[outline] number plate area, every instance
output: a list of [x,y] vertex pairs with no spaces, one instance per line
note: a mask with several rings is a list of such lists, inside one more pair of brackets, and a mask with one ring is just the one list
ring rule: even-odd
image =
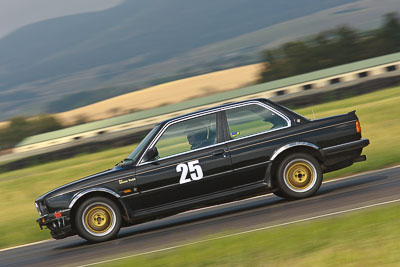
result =
[[181,174],[179,182],[180,184],[184,184],[192,181],[199,180],[203,178],[203,171],[201,165],[199,164],[199,160],[195,160],[187,163],[182,163],[178,165],[177,164],[176,171]]

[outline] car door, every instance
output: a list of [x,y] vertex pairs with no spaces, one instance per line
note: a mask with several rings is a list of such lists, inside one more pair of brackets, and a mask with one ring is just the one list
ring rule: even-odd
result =
[[201,196],[211,194],[216,191],[223,190],[223,183],[218,181],[232,174],[230,157],[225,144],[220,142],[220,134],[218,133],[217,112],[209,114],[201,115],[178,119],[166,124],[149,148],[155,147],[158,152],[158,157],[147,162],[139,163],[136,170],[136,175],[140,197],[140,209],[162,208],[168,205],[173,206],[178,206],[187,204],[191,200]]
[[289,127],[291,122],[285,115],[262,103],[257,102],[253,102],[230,107],[224,111],[228,141],[226,143],[231,156],[232,165],[234,172],[233,178],[228,182],[230,188],[256,183],[263,182],[265,177],[268,160],[271,153],[276,145],[274,139],[284,134],[284,129]]

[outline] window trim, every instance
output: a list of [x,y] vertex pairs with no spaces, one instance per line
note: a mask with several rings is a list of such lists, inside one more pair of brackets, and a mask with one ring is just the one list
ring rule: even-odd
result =
[[[218,121],[219,117],[218,113],[221,113],[219,112],[213,112],[215,113],[215,117],[216,137],[216,143],[211,145],[199,148],[192,150],[185,151],[175,154],[174,154],[157,159],[157,161],[167,158],[177,155],[185,154],[186,153],[199,150],[203,148],[206,148],[211,147],[215,145],[217,145],[221,143],[218,136],[218,131],[219,133],[218,126]],[[204,114],[200,116],[193,117],[187,118],[181,121],[177,121],[168,125],[168,127],[163,127],[162,132],[161,134],[157,134],[156,136],[157,140],[158,141],[154,142],[155,138],[150,144],[151,144],[151,147],[149,149],[155,146],[162,136],[168,128],[169,127],[175,124],[191,119],[204,116],[213,115],[213,113],[209,113],[211,114]]]
[[[225,115],[224,117],[226,121],[225,122],[226,131],[227,131],[229,139],[225,140],[224,144],[225,143],[230,143],[230,142],[252,137],[267,133],[272,132],[290,127],[291,127],[291,120],[284,114],[273,108],[268,105],[261,103],[263,107],[267,108],[268,109],[272,112],[279,116],[287,122],[286,126],[274,129],[271,129],[264,131],[237,138],[233,139],[232,138],[230,134],[229,125],[227,116],[225,112],[226,110],[233,109],[231,108],[225,109],[224,111]],[[247,104],[249,105],[253,104],[252,102],[251,104]],[[236,108],[238,107],[233,107]]]
[[[165,124],[158,132],[153,139],[145,149],[136,165],[136,167],[160,161],[166,159],[205,149],[227,143],[240,140],[246,138],[251,138],[251,137],[291,127],[292,124],[290,119],[283,113],[267,104],[263,103],[259,101],[249,101],[249,102],[234,104],[205,111],[202,111],[198,113],[185,115],[180,118],[173,119]],[[228,123],[224,111],[231,109],[246,106],[255,104],[265,108],[275,113],[281,117],[287,122],[287,126],[254,134],[234,139],[226,140],[221,140],[223,141],[217,139],[217,143],[212,145],[196,149],[183,152],[165,157],[159,159],[155,161],[142,162],[143,158],[147,151],[155,145],[158,141],[161,136],[166,130],[170,126],[176,123],[203,116],[208,115],[215,113],[216,115],[216,126],[217,136],[222,131],[228,131],[229,134],[229,128],[224,130],[220,127],[228,128]],[[224,115],[217,115],[223,111]],[[217,121],[221,120],[222,122]]]
[[161,160],[188,153],[215,146],[221,144],[218,139],[219,128],[222,128],[217,126],[219,126],[218,120],[220,118],[218,114],[221,111],[217,110],[213,110],[208,112],[203,112],[182,118],[178,119],[175,119],[165,124],[162,128],[156,135],[147,147],[138,162],[137,166],[146,165],[144,164],[155,162],[155,161],[142,162],[143,158],[147,151],[155,145],[158,141],[162,135],[167,129],[169,127],[174,124],[185,121],[191,119],[208,115],[215,113],[216,117],[216,133],[217,143],[212,145],[200,148],[198,148],[194,150],[185,151],[180,153],[167,156],[156,160],[157,161],[161,161]]

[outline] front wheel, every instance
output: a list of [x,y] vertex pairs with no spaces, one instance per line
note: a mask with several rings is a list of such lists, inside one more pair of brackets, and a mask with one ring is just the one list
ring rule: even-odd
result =
[[279,193],[286,198],[297,199],[304,198],[312,195],[320,188],[322,181],[322,171],[319,162],[313,157],[307,154],[301,153],[296,153],[285,158],[279,165],[277,176],[277,184],[279,188]]
[[109,240],[116,236],[120,229],[121,223],[121,213],[114,201],[104,197],[95,197],[85,200],[78,208],[75,218],[75,224],[78,235],[87,240],[93,242],[100,242]]

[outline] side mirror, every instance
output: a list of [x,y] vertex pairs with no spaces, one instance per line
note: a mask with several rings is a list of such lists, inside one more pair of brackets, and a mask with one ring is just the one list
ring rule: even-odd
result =
[[144,162],[150,161],[156,159],[156,158],[158,155],[158,151],[156,147],[153,147],[149,149],[146,153],[143,159],[144,159]]

